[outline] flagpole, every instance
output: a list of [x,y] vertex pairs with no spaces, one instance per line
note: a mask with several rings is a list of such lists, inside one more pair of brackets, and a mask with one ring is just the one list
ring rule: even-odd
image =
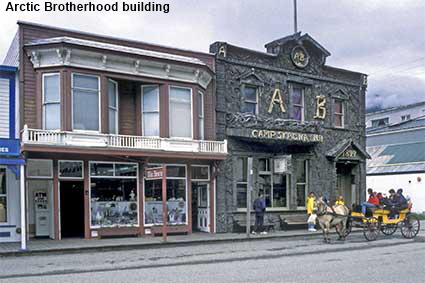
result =
[[294,33],[297,33],[298,32],[297,23],[297,0],[294,0]]

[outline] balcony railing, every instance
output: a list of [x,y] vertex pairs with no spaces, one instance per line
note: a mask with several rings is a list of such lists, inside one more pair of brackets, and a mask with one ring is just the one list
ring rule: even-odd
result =
[[122,135],[103,134],[82,132],[73,132],[53,130],[30,129],[25,125],[22,135],[22,140],[23,144],[67,146],[90,147],[118,148],[123,149],[146,150],[151,150],[175,152],[207,153],[214,154],[227,154],[227,141],[186,140],[182,139],[165,138]]

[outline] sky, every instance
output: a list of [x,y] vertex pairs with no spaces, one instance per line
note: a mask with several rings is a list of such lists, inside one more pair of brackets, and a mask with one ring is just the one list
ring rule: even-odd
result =
[[[366,101],[368,108],[378,107],[383,108],[425,101],[425,0],[298,0],[298,30],[308,33],[332,54],[327,60],[328,65],[369,74],[369,82]],[[293,0],[216,0],[212,1],[192,0],[157,0],[152,2],[171,5],[169,13],[157,12],[5,12],[8,1],[2,0],[0,4],[0,24],[2,28],[0,39],[0,63],[5,55],[17,28],[16,21],[21,20],[143,41],[181,48],[207,52],[210,44],[216,41],[224,41],[251,49],[265,51],[264,44],[273,40],[293,33]],[[31,1],[12,0],[11,3],[46,2],[35,0]],[[94,3],[117,2],[108,0],[91,0]],[[75,3],[87,3],[89,0],[71,0]],[[140,2],[135,0],[124,0],[128,3]],[[63,3],[67,1],[51,0],[55,3]]]

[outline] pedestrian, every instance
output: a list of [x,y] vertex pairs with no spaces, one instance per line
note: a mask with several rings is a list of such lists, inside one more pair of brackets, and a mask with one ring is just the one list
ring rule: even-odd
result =
[[315,209],[315,203],[316,197],[314,192],[310,192],[306,201],[306,205],[308,217],[307,224],[308,222],[308,230],[309,232],[313,232],[317,231],[315,228],[317,215],[313,212],[315,212],[314,207]]
[[255,199],[253,206],[255,213],[255,222],[254,231],[252,231],[252,234],[256,234],[258,233],[263,234],[263,235],[268,233],[263,229],[264,218],[266,207],[264,196],[262,192],[259,192],[258,195],[257,199]]

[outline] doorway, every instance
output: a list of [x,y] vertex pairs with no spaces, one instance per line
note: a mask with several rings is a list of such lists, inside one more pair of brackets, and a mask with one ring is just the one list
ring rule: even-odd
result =
[[202,232],[210,232],[209,196],[209,184],[205,182],[193,182],[192,185],[192,230]]
[[61,238],[74,237],[84,237],[84,181],[60,181],[60,230]]
[[355,175],[352,175],[352,170],[354,166],[353,164],[338,163],[336,164],[337,170],[337,182],[336,195],[339,196],[339,195],[343,196],[346,206],[350,208],[352,207],[356,200]]

